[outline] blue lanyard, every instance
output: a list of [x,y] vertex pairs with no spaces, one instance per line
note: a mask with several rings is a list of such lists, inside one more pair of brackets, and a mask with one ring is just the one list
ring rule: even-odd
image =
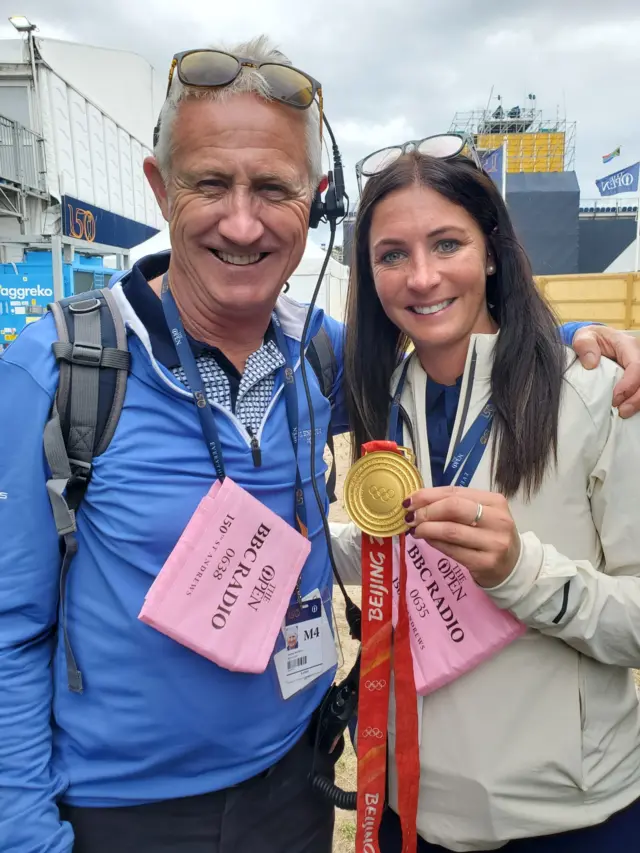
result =
[[169,288],[168,276],[164,276],[162,287],[162,304],[166,320],[182,367],[194,396],[203,434],[213,463],[218,480],[223,481],[225,477],[225,471],[219,435],[212,409],[207,400],[204,383],[186,335],[182,321],[174,299]]
[[[272,319],[277,345],[285,360],[283,393],[284,393],[288,424],[296,462],[296,477],[294,497],[294,513],[298,530],[308,539],[307,514],[303,486],[300,473],[299,458],[299,414],[298,401],[294,371],[288,346],[279,320],[274,312]],[[302,340],[300,350],[301,358],[304,358],[304,343]]]
[[405,357],[405,361],[393,399],[389,415],[388,430],[388,440],[395,441],[398,445],[402,445],[402,425],[399,420],[401,396],[405,385],[411,357]]
[[[452,485],[456,480],[455,485],[462,487],[468,487],[478,467],[486,449],[491,431],[495,408],[490,399],[457,446],[451,459],[443,473],[443,485]],[[410,358],[406,358],[394,395],[390,411],[388,429],[388,438],[402,444],[402,426],[399,420],[401,396],[405,385],[409,366]]]
[[460,487],[468,487],[476,471],[487,447],[495,411],[495,407],[490,400],[477,417],[455,449],[454,453],[443,473],[443,485],[449,485],[454,484]]
[[[204,383],[186,334],[176,303],[169,287],[168,276],[164,276],[162,287],[162,303],[166,320],[183,370],[194,396],[203,434],[214,466],[217,478],[221,481],[226,477],[219,434],[212,409],[207,400]],[[285,359],[284,374],[284,393],[288,424],[296,462],[296,479],[294,497],[294,512],[297,528],[304,536],[308,537],[306,508],[298,458],[299,440],[299,413],[295,379],[289,351],[279,320],[274,313],[272,317],[277,346]]]

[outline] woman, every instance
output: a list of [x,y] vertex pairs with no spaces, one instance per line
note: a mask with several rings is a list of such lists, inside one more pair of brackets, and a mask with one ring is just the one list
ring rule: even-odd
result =
[[[492,181],[467,158],[437,159],[416,153],[405,154],[368,181],[359,206],[348,308],[345,365],[356,459],[364,442],[387,437],[392,397],[401,391],[401,428],[389,438],[413,447],[426,488],[410,497],[406,514],[412,533],[464,565],[498,606],[512,613],[530,629],[522,637],[465,675],[421,700],[419,850],[577,851],[595,853],[633,849],[640,826],[640,715],[631,667],[640,666],[640,476],[640,420],[622,420],[610,406],[618,369],[609,361],[588,372],[559,341],[554,316],[538,292],[502,199]],[[473,455],[468,488],[444,486],[452,451],[491,399],[495,412],[486,453]],[[345,526],[334,541],[338,567],[347,583],[359,577],[360,536],[353,526]],[[380,835],[382,853],[400,851],[395,762],[389,758],[389,802]]]

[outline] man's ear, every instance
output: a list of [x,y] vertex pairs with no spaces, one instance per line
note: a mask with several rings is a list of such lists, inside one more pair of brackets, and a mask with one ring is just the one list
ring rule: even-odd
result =
[[155,157],[150,156],[144,159],[143,167],[144,173],[149,184],[152,190],[165,220],[169,222],[169,204],[166,186],[157,161]]

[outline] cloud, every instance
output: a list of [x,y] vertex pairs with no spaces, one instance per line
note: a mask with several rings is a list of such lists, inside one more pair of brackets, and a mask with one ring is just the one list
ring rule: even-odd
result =
[[[333,0],[304,4],[297,0],[245,0],[241,3],[212,3],[208,0],[110,0],[106,3],[71,0],[23,0],[20,11],[40,26],[40,34],[133,51],[144,55],[164,78],[174,51],[218,41],[221,36],[230,43],[267,31],[296,64],[323,82],[327,115],[339,137],[351,192],[355,192],[354,162],[379,146],[447,130],[456,111],[486,108],[491,92],[502,95],[506,106],[522,103],[528,93],[536,93],[539,107],[552,118],[560,113],[577,122],[576,166],[584,197],[595,195],[594,179],[603,174],[601,155],[621,144],[624,150],[620,165],[640,159],[637,82],[640,78],[640,9],[636,0],[539,0],[528,4],[497,0],[483,4],[470,0]],[[8,24],[0,27],[0,38],[15,34]]]

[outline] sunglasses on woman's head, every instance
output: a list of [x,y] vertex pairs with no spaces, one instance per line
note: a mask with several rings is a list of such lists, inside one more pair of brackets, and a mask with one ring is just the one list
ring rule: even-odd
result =
[[[220,88],[230,85],[239,75],[243,67],[255,68],[268,84],[270,97],[274,100],[296,109],[304,110],[310,108],[317,95],[320,112],[320,132],[322,137],[322,126],[323,104],[321,84],[308,74],[290,65],[271,61],[261,62],[212,49],[196,49],[175,54],[170,67],[166,98],[169,94],[173,77],[175,72],[184,86],[196,88]],[[155,146],[159,129],[159,121],[153,136]]]
[[433,135],[420,140],[414,140],[406,142],[402,145],[385,147],[368,155],[356,164],[356,175],[361,193],[366,179],[380,173],[406,153],[415,151],[426,156],[447,160],[463,154],[466,148],[469,152],[472,160],[478,168],[483,169],[471,137],[466,135],[450,133]]

